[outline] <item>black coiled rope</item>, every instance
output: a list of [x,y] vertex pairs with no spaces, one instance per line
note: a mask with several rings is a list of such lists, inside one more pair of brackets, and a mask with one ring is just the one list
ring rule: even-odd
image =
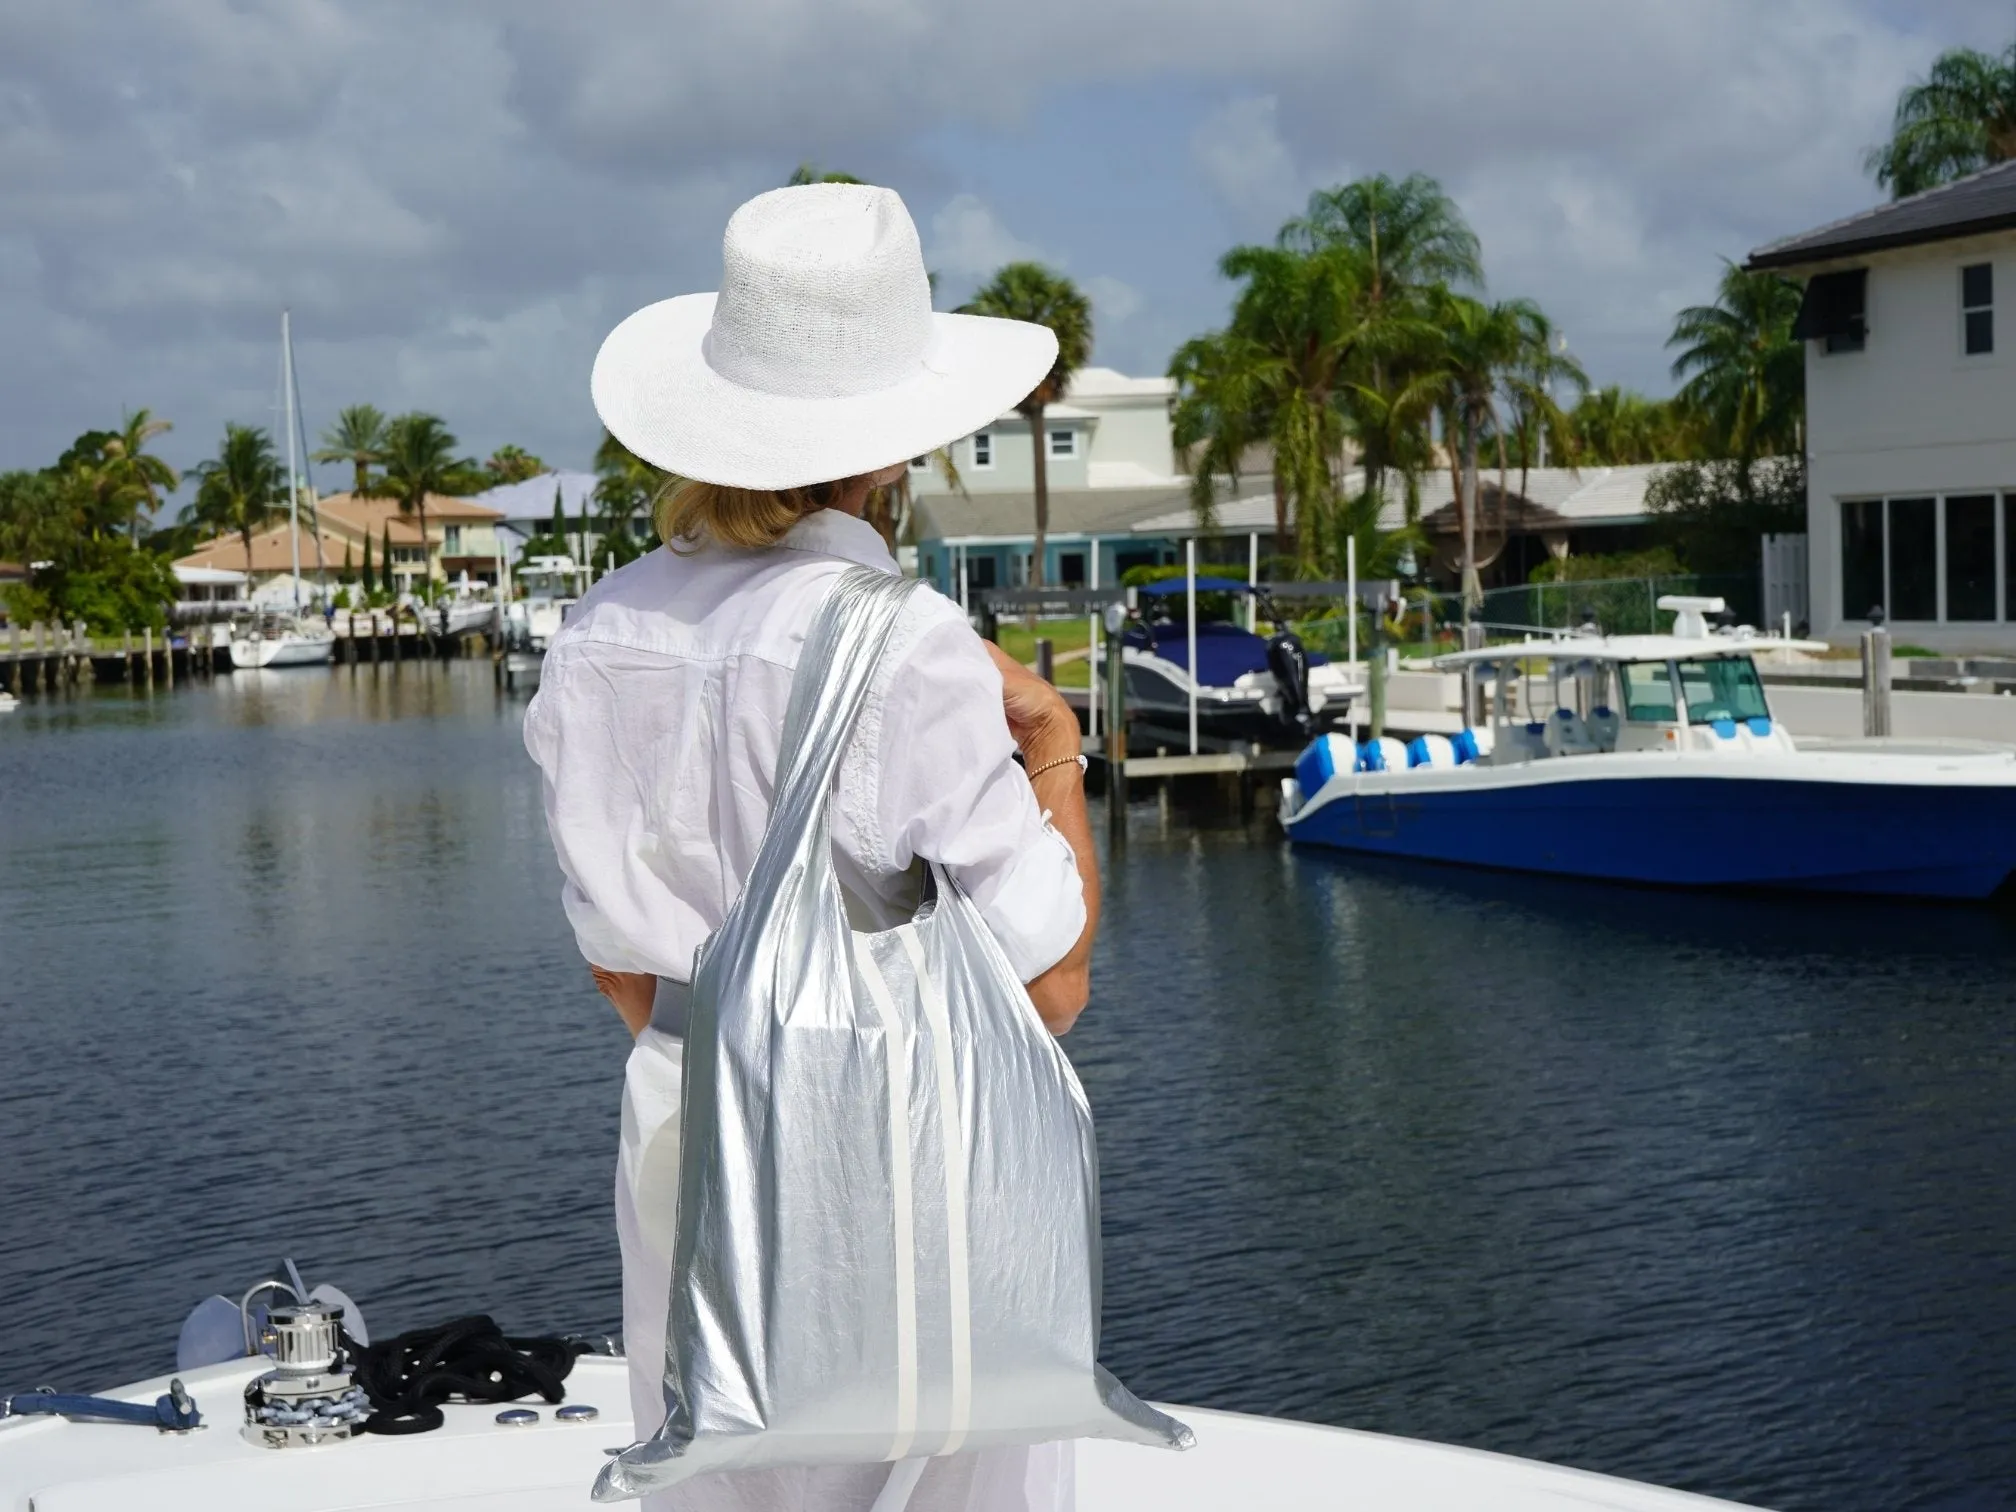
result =
[[498,1404],[536,1395],[553,1404],[564,1400],[564,1382],[576,1358],[592,1346],[576,1340],[547,1337],[507,1338],[489,1316],[477,1315],[436,1327],[412,1331],[356,1351],[355,1383],[364,1390],[375,1411],[363,1426],[367,1432],[392,1435],[422,1433],[443,1425],[442,1403],[451,1399]]

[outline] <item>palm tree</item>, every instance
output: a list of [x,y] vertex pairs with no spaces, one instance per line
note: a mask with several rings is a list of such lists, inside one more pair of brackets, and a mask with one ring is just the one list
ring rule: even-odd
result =
[[192,472],[198,484],[194,500],[180,512],[183,521],[206,528],[215,535],[237,534],[245,551],[248,594],[253,567],[252,546],[254,535],[271,525],[285,508],[288,485],[284,469],[275,454],[271,439],[263,429],[228,423],[219,456],[198,465]]
[[1457,207],[1434,178],[1416,172],[1399,183],[1383,173],[1310,194],[1304,215],[1285,224],[1278,236],[1281,246],[1307,251],[1341,245],[1356,249],[1365,259],[1368,299],[1374,303],[1434,284],[1482,286],[1481,245]]
[[865,181],[843,172],[822,170],[811,159],[801,162],[786,181],[786,187],[792,187],[823,183],[853,184],[858,185]]
[[543,474],[549,470],[542,459],[513,444],[507,444],[497,448],[483,465],[483,469],[495,483],[501,485],[520,482]]
[[428,529],[426,503],[429,494],[456,496],[479,492],[490,482],[472,459],[455,457],[458,441],[437,416],[413,411],[395,418],[385,425],[382,453],[382,475],[370,483],[373,496],[395,498],[402,516],[417,517],[422,553],[421,582],[432,584],[432,545]]
[[1628,465],[1681,459],[1691,451],[1670,401],[1656,401],[1614,385],[1588,391],[1568,415],[1574,461],[1595,465]]
[[323,447],[312,454],[311,461],[318,463],[347,463],[353,467],[353,495],[360,498],[371,495],[371,468],[384,460],[387,422],[381,412],[368,403],[348,406],[339,412],[336,424],[323,433]]
[[1555,397],[1557,387],[1564,384],[1573,389],[1578,398],[1589,391],[1588,375],[1566,348],[1565,340],[1542,311],[1530,306],[1521,311],[1518,348],[1504,381],[1511,417],[1511,431],[1517,439],[1521,461],[1521,498],[1526,497],[1529,467],[1538,445],[1552,438],[1556,455],[1567,461],[1571,431],[1569,417]]
[[1436,321],[1440,334],[1434,365],[1413,384],[1414,392],[1433,403],[1441,417],[1459,522],[1461,589],[1466,617],[1482,600],[1477,544],[1479,517],[1478,452],[1485,438],[1495,438],[1499,467],[1499,500],[1502,513],[1510,473],[1497,399],[1528,349],[1529,336],[1545,319],[1530,301],[1516,300],[1491,304],[1462,295],[1445,293],[1438,302]]
[[121,428],[106,441],[104,451],[110,471],[137,503],[129,525],[133,539],[137,540],[140,516],[143,511],[151,517],[159,505],[157,489],[172,491],[180,485],[177,473],[164,460],[147,452],[146,447],[151,439],[172,429],[172,422],[152,419],[150,410],[144,407],[125,416]]
[[[1269,364],[1253,343],[1236,330],[1209,333],[1184,343],[1173,356],[1168,373],[1178,386],[1171,410],[1172,442],[1187,457],[1191,476],[1191,503],[1201,534],[1215,535],[1217,485],[1221,476],[1237,487],[1241,461],[1249,448],[1269,438],[1274,418]],[[1277,468],[1274,493],[1277,549],[1288,540],[1286,492]]]
[[1670,367],[1674,377],[1684,381],[1677,397],[1683,406],[1700,417],[1727,454],[1746,461],[1757,456],[1803,452],[1803,345],[1790,334],[1802,299],[1798,286],[1774,273],[1746,271],[1726,262],[1714,304],[1681,310],[1667,345],[1681,349]]
[[1998,57],[1964,47],[1942,52],[1925,78],[1902,90],[1896,107],[1890,141],[1867,152],[1866,167],[1898,199],[2016,157],[2016,43]]
[[594,491],[601,519],[612,528],[620,527],[623,533],[632,536],[631,523],[639,514],[650,515],[668,488],[680,481],[671,474],[637,456],[605,429],[594,457],[594,468],[599,478]]
[[1059,350],[1051,369],[1015,408],[1029,424],[1032,444],[1035,520],[1031,565],[1031,584],[1041,588],[1046,582],[1048,508],[1047,449],[1044,421],[1045,409],[1062,398],[1073,374],[1089,360],[1094,341],[1091,301],[1067,279],[1037,263],[1025,261],[1006,265],[962,308],[960,313],[1026,321],[1048,326],[1057,337]]
[[[1455,204],[1433,177],[1415,172],[1399,182],[1382,173],[1311,194],[1304,215],[1285,224],[1278,237],[1281,246],[1308,251],[1340,246],[1357,252],[1363,268],[1363,296],[1375,326],[1418,322],[1439,289],[1483,286],[1480,243]],[[1424,368],[1433,344],[1403,342],[1371,355],[1364,381],[1345,394],[1343,402],[1363,447],[1368,489],[1383,492],[1383,473],[1393,465],[1409,466],[1427,451],[1418,418],[1392,401]]]

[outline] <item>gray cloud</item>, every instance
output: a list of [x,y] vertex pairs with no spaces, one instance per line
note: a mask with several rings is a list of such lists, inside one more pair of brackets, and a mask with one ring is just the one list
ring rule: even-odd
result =
[[[1477,2],[1110,0],[1095,6],[1031,0],[1011,23],[972,0],[746,0],[734,5],[618,0],[395,4],[387,0],[136,0],[115,8],[57,0],[0,0],[0,467],[46,462],[77,431],[145,403],[179,422],[168,451],[180,463],[206,455],[223,420],[268,418],[279,307],[293,306],[311,425],[355,399],[442,412],[476,451],[510,440],[578,466],[595,438],[585,374],[601,334],[631,307],[669,292],[712,284],[726,212],[807,155],[902,187],[945,270],[976,280],[999,248],[1037,248],[1093,288],[1106,327],[1100,360],[1158,369],[1174,341],[1223,317],[1211,264],[1232,237],[1263,235],[1313,187],[1348,169],[1440,174],[1479,226],[1495,291],[1540,297],[1601,378],[1657,387],[1672,309],[1708,292],[1720,257],[1872,200],[1860,152],[1882,132],[1898,87],[1943,44],[2001,45],[2009,23],[1998,4],[1908,7],[1871,0],[1638,4],[1529,0],[1514,16]],[[1122,186],[1082,178],[1083,145],[1050,124],[1060,100],[1086,120],[1117,90],[1155,115],[1166,140],[1172,203],[1122,218],[1093,213]]]

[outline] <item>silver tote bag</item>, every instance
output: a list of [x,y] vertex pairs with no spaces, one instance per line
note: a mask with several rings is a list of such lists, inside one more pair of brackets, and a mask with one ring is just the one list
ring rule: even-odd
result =
[[777,1466],[877,1463],[1091,1436],[1183,1449],[1191,1430],[1139,1400],[1097,1363],[1101,1253],[1093,1128],[1082,1088],[972,902],[936,867],[919,914],[894,930],[850,930],[832,863],[827,807],[836,769],[891,631],[916,584],[868,569],[846,571],[812,624],[789,700],[769,826],[742,894],[697,955],[685,1054],[677,1222],[664,1380],[668,1417],[655,1434],[605,1464],[593,1494],[601,1502],[650,1493],[704,1472]]

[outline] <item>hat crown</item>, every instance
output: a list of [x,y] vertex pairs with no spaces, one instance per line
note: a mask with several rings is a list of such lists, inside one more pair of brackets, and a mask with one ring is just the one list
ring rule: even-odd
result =
[[931,350],[933,330],[930,289],[916,229],[899,195],[885,187],[821,183],[784,188],[758,196],[737,209],[727,225],[723,245],[723,278],[704,348],[706,362],[721,376],[748,389],[797,398],[838,398],[883,390],[915,375]]

